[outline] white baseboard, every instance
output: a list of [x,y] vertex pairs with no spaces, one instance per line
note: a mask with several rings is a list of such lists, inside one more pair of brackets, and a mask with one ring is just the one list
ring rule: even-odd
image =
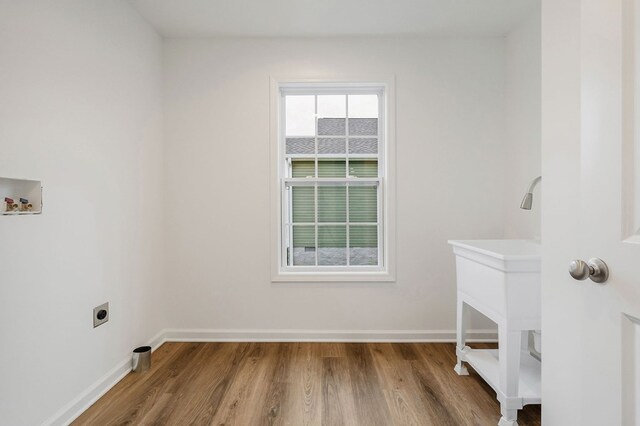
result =
[[[344,331],[340,330],[263,330],[229,329],[165,329],[156,335],[148,344],[154,351],[165,342],[372,342],[435,342],[439,343],[450,342],[455,342],[456,336],[455,331],[412,330],[385,330],[381,331],[363,330]],[[109,390],[127,375],[131,370],[131,359],[127,358],[121,362],[72,401],[43,423],[48,426],[68,425],[79,416]],[[497,342],[497,332],[493,330],[467,330],[467,342]]]
[[[408,330],[351,330],[347,331],[339,330],[256,330],[234,329],[165,329],[164,334],[164,340],[172,342],[456,342],[456,331]],[[496,330],[467,330],[467,340],[471,342],[497,342],[497,334]]]
[[[73,400],[44,422],[43,425],[51,426],[68,425],[78,417],[108,391],[127,375],[131,370],[131,358],[129,357],[122,361]],[[148,344],[154,351],[164,343],[164,331],[160,331]]]

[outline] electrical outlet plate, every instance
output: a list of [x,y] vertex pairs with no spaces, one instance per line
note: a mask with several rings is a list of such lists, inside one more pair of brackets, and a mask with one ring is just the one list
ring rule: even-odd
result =
[[105,323],[109,320],[109,304],[108,302],[93,308],[93,328],[97,327]]

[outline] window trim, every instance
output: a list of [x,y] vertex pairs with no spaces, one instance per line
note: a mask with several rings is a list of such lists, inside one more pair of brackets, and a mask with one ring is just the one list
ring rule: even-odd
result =
[[[361,78],[301,79],[271,77],[270,92],[270,148],[271,230],[270,235],[271,271],[271,282],[395,282],[395,277],[395,89],[395,77],[365,79]],[[284,119],[282,112],[283,88],[289,94],[335,94],[369,92],[373,89],[384,92],[382,121],[380,126],[381,144],[379,151],[379,165],[384,168],[382,173],[383,183],[380,189],[382,197],[379,204],[382,215],[382,252],[383,266],[362,266],[350,265],[346,271],[345,267],[317,266],[304,267],[299,266],[292,268],[283,265],[282,258],[282,227],[283,201],[282,192],[283,182],[281,174],[283,169],[284,147],[281,142]]]

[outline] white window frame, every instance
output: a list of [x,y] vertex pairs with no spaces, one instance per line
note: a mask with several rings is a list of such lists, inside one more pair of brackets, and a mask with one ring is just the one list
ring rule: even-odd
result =
[[[394,78],[372,79],[350,78],[312,80],[271,77],[270,155],[271,187],[271,235],[270,242],[272,282],[348,282],[352,281],[371,282],[395,282],[395,89]],[[285,145],[283,104],[285,94],[353,94],[374,92],[382,94],[379,111],[379,144],[378,161],[379,173],[378,178],[367,179],[378,183],[379,209],[378,229],[379,253],[378,266],[285,266],[284,221],[284,199],[283,192],[287,183],[297,179],[286,177]],[[350,178],[338,179],[330,178],[326,180],[350,182]]]

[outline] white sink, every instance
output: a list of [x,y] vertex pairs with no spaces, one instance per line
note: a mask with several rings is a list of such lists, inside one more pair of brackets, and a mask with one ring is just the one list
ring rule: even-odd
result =
[[506,240],[452,240],[448,242],[453,248],[455,254],[485,265],[504,271],[513,272],[540,272],[540,245],[539,241],[533,240]]
[[[540,362],[532,357],[526,350],[520,350],[526,341],[527,331],[541,329],[541,307],[540,282],[541,259],[539,242],[532,240],[449,240],[456,257],[457,291],[457,363],[454,371],[461,375],[468,374],[463,363],[471,364],[495,391],[503,410],[499,426],[516,425],[517,410],[528,404],[537,404],[541,403],[540,388]],[[468,308],[474,308],[498,324],[499,350],[472,349],[465,345]]]
[[540,243],[533,240],[455,240],[449,241],[456,256],[456,266],[458,293],[473,301],[476,308],[489,317],[499,317],[510,321],[510,327],[533,330],[540,330],[540,272],[541,268]]

